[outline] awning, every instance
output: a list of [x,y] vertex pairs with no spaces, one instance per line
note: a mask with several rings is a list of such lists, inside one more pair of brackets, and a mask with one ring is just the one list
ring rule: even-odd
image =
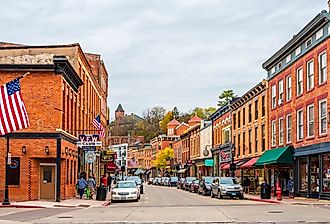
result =
[[223,163],[221,164],[220,165],[221,170],[222,169],[228,164],[230,163]]
[[283,147],[265,151],[261,157],[256,161],[255,166],[273,165],[277,165],[292,164],[293,162],[293,147],[291,146],[286,146],[288,147]]
[[137,169],[134,173],[134,175],[138,175],[143,174],[146,172],[144,170],[139,168],[140,169]]
[[240,166],[242,167],[239,167],[242,169],[247,168],[251,168],[256,162],[260,157],[257,157],[253,158],[248,161],[244,164]]
[[181,173],[185,173],[186,171],[186,169],[181,169],[176,173],[180,174]]

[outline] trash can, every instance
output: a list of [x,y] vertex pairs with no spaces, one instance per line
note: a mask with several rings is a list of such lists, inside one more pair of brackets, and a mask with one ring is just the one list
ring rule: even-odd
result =
[[100,201],[104,201],[106,200],[107,192],[107,187],[97,187],[97,189],[96,200]]
[[262,183],[261,186],[261,199],[271,199],[271,190],[270,186],[266,183]]

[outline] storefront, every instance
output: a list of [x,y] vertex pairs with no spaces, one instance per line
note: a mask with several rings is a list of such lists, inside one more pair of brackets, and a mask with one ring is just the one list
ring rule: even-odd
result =
[[[216,148],[212,149],[213,160],[214,162],[213,167],[214,175],[215,177],[220,176],[230,176],[229,173],[230,173],[230,165],[228,165],[230,163],[232,156],[232,147],[231,143],[227,143],[222,145],[221,145]],[[225,168],[223,167],[227,165],[229,166]]]
[[293,179],[293,146],[285,146],[287,147],[278,148],[270,150],[265,151],[261,157],[256,161],[255,166],[256,167],[264,170],[259,170],[262,172],[258,172],[258,178],[260,182],[259,174],[263,174],[265,180],[271,187],[273,195],[276,196],[276,191],[277,181],[280,186],[282,190],[284,196],[288,196],[290,188],[289,186]]
[[295,186],[295,195],[304,197],[319,198],[330,199],[330,141],[325,143],[318,144],[297,148],[295,151],[294,157],[295,159],[295,176],[294,180]]

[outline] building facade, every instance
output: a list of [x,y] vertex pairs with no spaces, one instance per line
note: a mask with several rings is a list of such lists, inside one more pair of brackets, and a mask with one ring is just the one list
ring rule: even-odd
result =
[[[103,62],[94,55],[88,55],[83,52],[79,44],[70,45],[39,46],[25,46],[21,45],[7,46],[0,46],[0,83],[3,84],[18,77],[27,71],[30,71],[30,75],[21,80],[22,95],[24,99],[31,126],[26,129],[9,134],[8,139],[0,138],[0,150],[2,158],[6,158],[6,141],[9,141],[9,149],[15,166],[8,166],[7,176],[11,176],[8,180],[10,200],[19,201],[47,199],[59,201],[63,199],[75,197],[76,192],[75,188],[78,173],[83,169],[88,174],[100,175],[99,159],[90,164],[84,162],[84,153],[76,144],[78,134],[93,134],[97,133],[91,122],[99,113],[103,126],[108,126],[107,99],[108,75]],[[0,163],[0,197],[3,197],[5,166],[3,159]],[[94,71],[91,65],[99,67],[99,73]],[[107,138],[105,138],[102,145],[106,147]]]
[[[295,195],[300,196],[322,198],[330,198],[330,138],[329,127],[330,123],[329,119],[330,115],[330,95],[329,70],[328,66],[329,62],[330,40],[330,15],[327,11],[322,11],[301,30],[294,37],[263,64],[263,68],[267,70],[269,82],[269,129],[270,137],[269,139],[270,147],[274,150],[285,147],[293,146],[294,150],[294,159],[290,159],[294,166],[294,189]],[[279,173],[277,179],[282,180],[287,178]],[[283,187],[286,188],[287,183],[281,181]]]

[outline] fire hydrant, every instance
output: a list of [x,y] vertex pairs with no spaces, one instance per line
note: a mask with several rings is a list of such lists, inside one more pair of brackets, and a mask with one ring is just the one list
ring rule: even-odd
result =
[[277,200],[280,201],[282,200],[282,190],[279,183],[277,181],[276,192],[277,196]]

